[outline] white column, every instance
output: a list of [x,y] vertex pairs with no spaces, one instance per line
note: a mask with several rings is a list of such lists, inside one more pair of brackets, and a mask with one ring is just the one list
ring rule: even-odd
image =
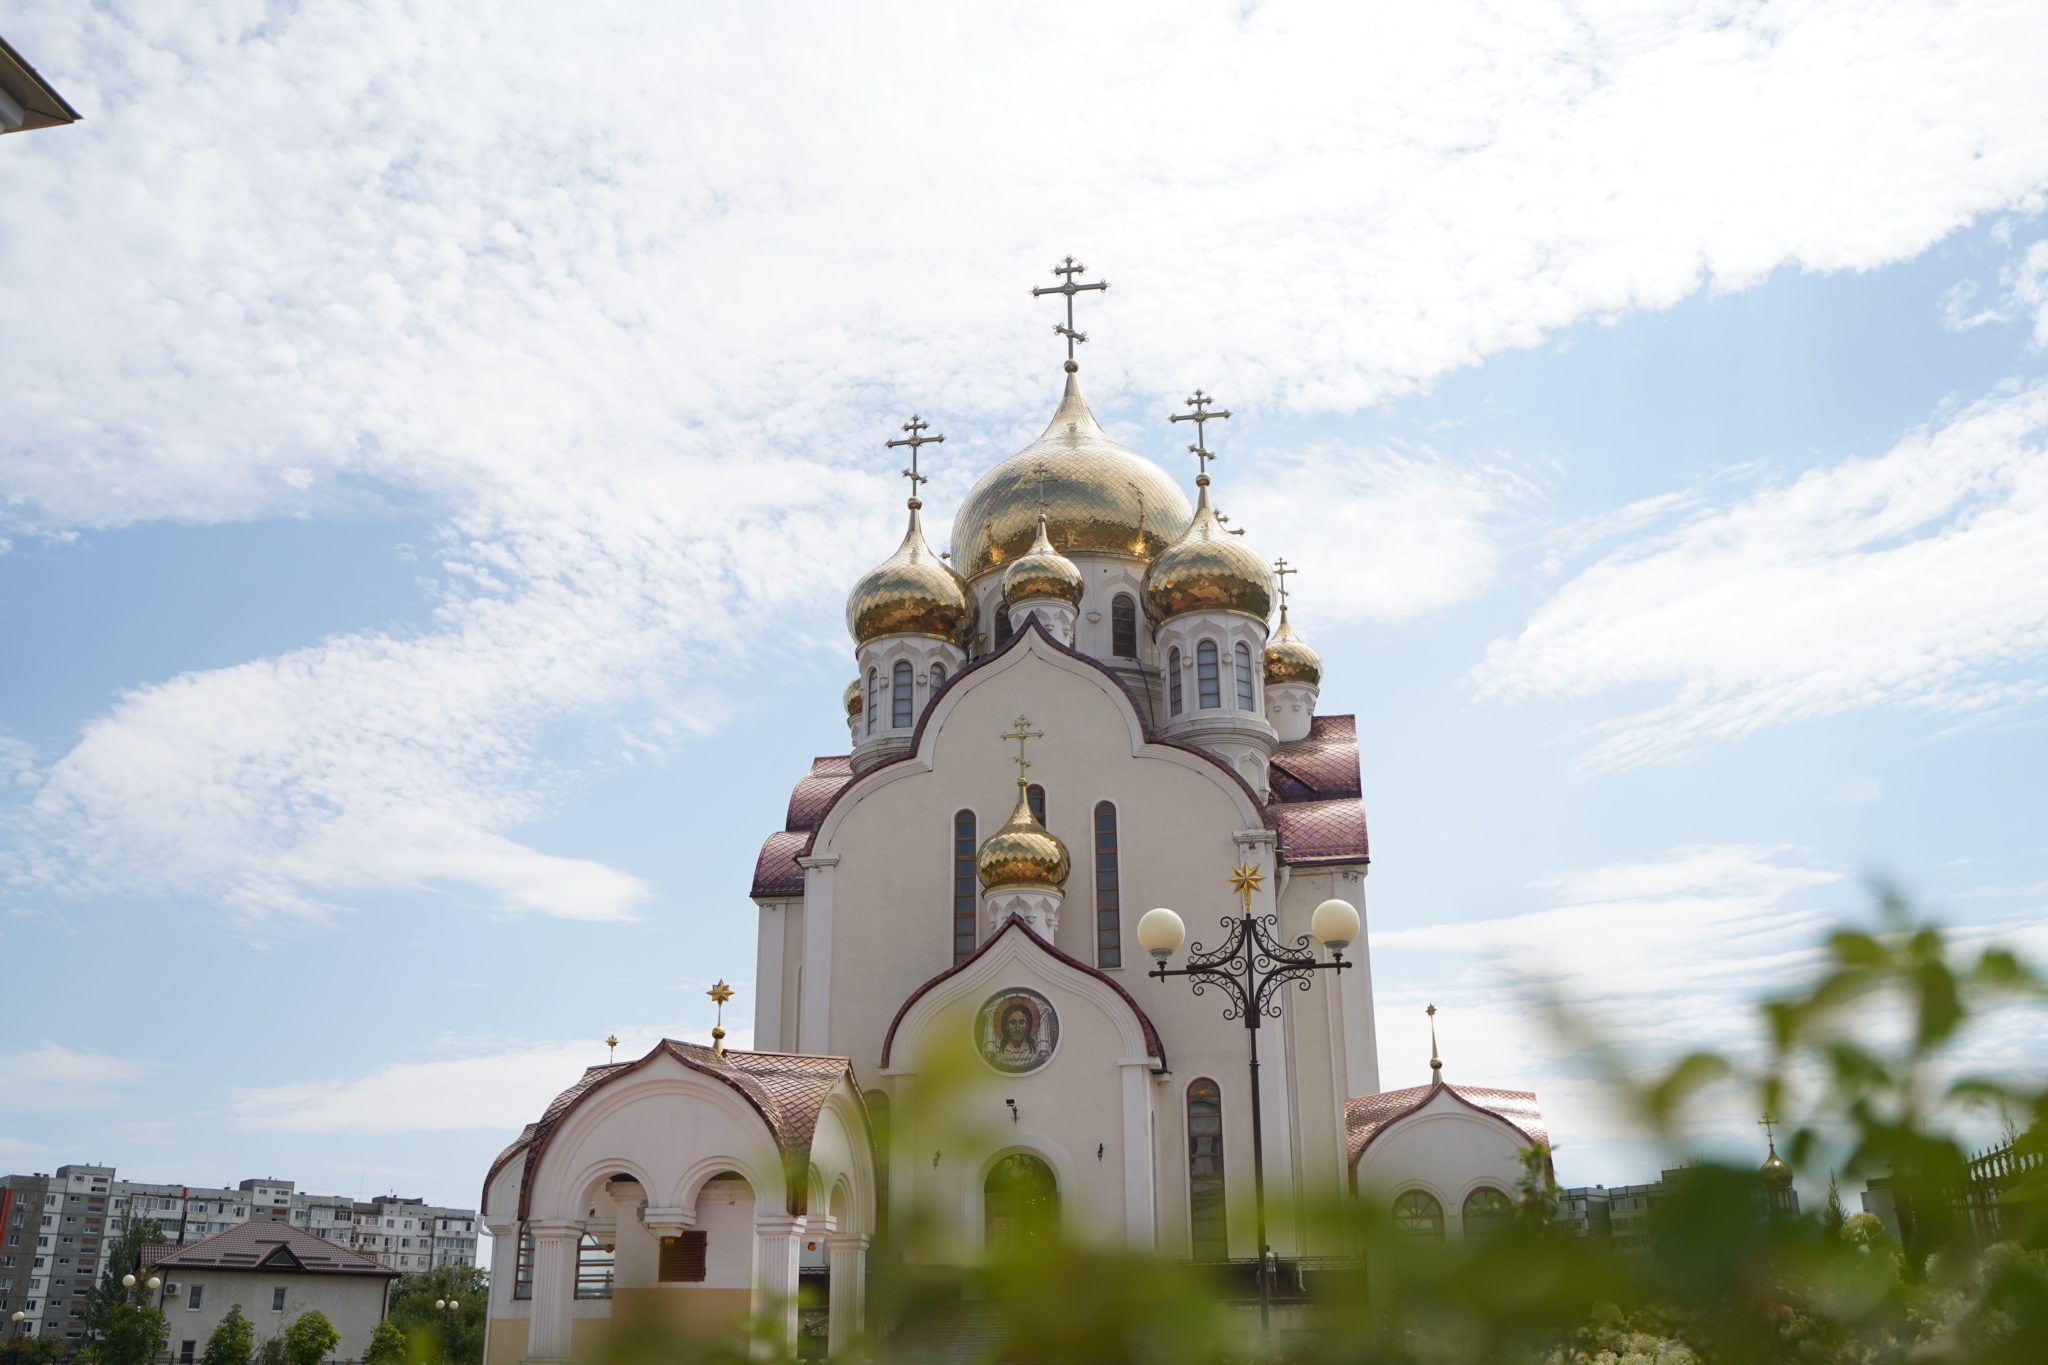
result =
[[763,1051],[784,1051],[781,1033],[784,968],[784,941],[787,913],[783,903],[758,903],[757,965],[754,994],[754,1031],[752,1048]]
[[830,1274],[828,1317],[828,1352],[838,1357],[855,1338],[863,1326],[866,1291],[866,1253],[871,1240],[867,1235],[837,1233],[828,1239]]
[[829,1051],[831,968],[833,913],[833,871],[840,859],[836,853],[798,859],[806,874],[803,972],[796,1051],[821,1055]]
[[1155,1249],[1156,1221],[1153,1203],[1155,1186],[1153,1145],[1151,1139],[1150,1084],[1152,1057],[1119,1058],[1122,1092],[1123,1130],[1124,1241],[1134,1250],[1151,1251]]
[[574,1289],[577,1253],[581,1232],[577,1224],[566,1221],[533,1221],[528,1224],[535,1244],[532,1304],[526,1360],[568,1360],[570,1353],[570,1312]]
[[756,1218],[757,1253],[753,1305],[756,1315],[774,1323],[774,1335],[779,1349],[794,1351],[798,1322],[797,1301],[800,1259],[806,1223],[803,1216],[775,1215]]

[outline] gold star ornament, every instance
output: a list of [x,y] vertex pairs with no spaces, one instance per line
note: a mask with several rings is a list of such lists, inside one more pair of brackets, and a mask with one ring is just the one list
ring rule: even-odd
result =
[[1228,882],[1233,891],[1240,896],[1246,914],[1250,913],[1252,895],[1263,886],[1264,879],[1259,865],[1241,864],[1232,868]]
[[732,998],[734,993],[731,987],[721,979],[706,993],[717,1004],[721,1006]]

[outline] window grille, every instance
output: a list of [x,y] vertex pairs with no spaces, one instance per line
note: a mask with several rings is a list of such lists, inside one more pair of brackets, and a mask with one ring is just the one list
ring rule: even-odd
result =
[[892,728],[901,729],[908,728],[913,722],[913,670],[910,662],[899,660],[892,669]]
[[976,817],[971,810],[961,810],[954,816],[953,881],[953,957],[957,964],[972,955],[976,947],[976,918],[978,894],[976,867]]
[[1197,669],[1198,705],[1203,709],[1215,709],[1221,706],[1218,648],[1213,640],[1202,640],[1197,647]]
[[1136,608],[1134,600],[1130,594],[1119,594],[1112,600],[1112,655],[1123,658],[1135,658],[1137,654]]
[[700,1282],[706,1279],[708,1254],[707,1233],[701,1230],[687,1230],[672,1236],[665,1235],[660,1238],[657,1279],[661,1282]]
[[1113,803],[1105,801],[1097,804],[1094,813],[1095,893],[1096,903],[1098,966],[1105,969],[1121,968],[1120,929],[1120,891],[1117,814]]
[[1168,674],[1169,708],[1170,715],[1176,716],[1181,715],[1183,708],[1182,658],[1180,650],[1176,647],[1169,652]]
[[533,1296],[535,1249],[534,1239],[529,1226],[522,1223],[519,1230],[512,1297],[516,1300],[530,1300]]
[[1250,651],[1245,643],[1239,642],[1235,648],[1236,694],[1238,709],[1248,711],[1255,709],[1255,688]]
[[613,1290],[615,1261],[614,1250],[600,1244],[594,1236],[586,1233],[579,1240],[576,1281],[574,1297],[580,1300],[611,1299]]
[[1210,1078],[1199,1078],[1189,1084],[1187,1095],[1191,1245],[1191,1254],[1195,1260],[1225,1260],[1228,1256],[1226,1196],[1224,1182],[1224,1150],[1220,1086]]

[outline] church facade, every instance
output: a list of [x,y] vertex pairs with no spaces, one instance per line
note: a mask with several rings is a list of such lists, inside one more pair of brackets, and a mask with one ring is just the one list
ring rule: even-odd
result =
[[[900,546],[852,588],[847,609],[857,674],[843,695],[849,752],[815,760],[759,854],[752,888],[759,919],[752,1051],[666,1041],[642,1059],[590,1068],[502,1153],[485,1180],[484,1217],[493,1234],[490,1365],[575,1356],[607,1320],[643,1311],[706,1324],[770,1305],[787,1314],[803,1277],[826,1276],[834,1346],[859,1327],[867,1256],[880,1229],[921,1216],[918,1256],[963,1266],[1010,1239],[1051,1234],[1205,1261],[1256,1260],[1249,1030],[1219,994],[1155,976],[1137,926],[1150,907],[1173,907],[1199,947],[1225,939],[1224,917],[1246,911],[1307,953],[1318,907],[1336,900],[1362,913],[1369,854],[1355,718],[1321,713],[1322,661],[1289,622],[1284,575],[1218,515],[1205,471],[1190,498],[1159,466],[1113,441],[1088,409],[1073,359],[1045,434],[982,476],[953,517],[948,557],[933,551],[914,495]],[[1404,1228],[1444,1238],[1481,1225],[1514,1187],[1517,1151],[1543,1135],[1532,1094],[1442,1085],[1381,1092],[1367,932],[1342,947],[1352,969],[1320,972],[1261,1023],[1258,1082],[1266,1198],[1280,1212],[1302,1194],[1341,1190],[1392,1201]],[[1278,1259],[1344,1254],[1277,1211],[1267,1238]],[[1190,399],[1202,464],[1209,399]],[[913,495],[923,423],[907,425]],[[1246,867],[1259,874],[1239,902],[1226,879]]]

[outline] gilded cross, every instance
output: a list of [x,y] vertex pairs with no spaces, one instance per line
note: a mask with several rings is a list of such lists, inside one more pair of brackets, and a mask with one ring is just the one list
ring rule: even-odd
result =
[[1003,733],[1002,738],[1015,740],[1018,744],[1018,755],[1013,761],[1019,766],[1018,783],[1020,787],[1026,784],[1025,772],[1031,765],[1026,754],[1027,740],[1044,737],[1042,733],[1028,729],[1031,723],[1027,716],[1020,715],[1015,722],[1015,730]]
[[1771,1115],[1766,1113],[1757,1125],[1765,1127],[1767,1134],[1767,1143],[1771,1145],[1774,1152],[1774,1130],[1777,1120]]
[[912,497],[917,498],[919,484],[930,481],[918,471],[919,449],[923,444],[941,443],[946,439],[943,434],[930,436],[922,435],[930,426],[915,413],[912,419],[901,428],[909,434],[906,438],[885,440],[885,448],[908,447],[910,451],[910,467],[900,472],[912,482]]
[[1189,452],[1197,454],[1200,474],[1206,475],[1206,463],[1218,457],[1206,448],[1206,420],[1228,419],[1232,414],[1227,409],[1211,412],[1207,410],[1215,400],[1198,388],[1184,403],[1195,410],[1189,413],[1170,415],[1170,422],[1193,421],[1197,426],[1197,441],[1188,447]]
[[1284,579],[1300,571],[1288,566],[1288,561],[1283,557],[1274,561],[1273,570],[1276,578],[1282,611],[1286,608],[1288,600],[1288,590]]
[[1050,294],[1060,294],[1065,296],[1066,320],[1064,325],[1055,325],[1054,332],[1067,338],[1068,362],[1073,363],[1076,344],[1087,342],[1087,335],[1075,329],[1074,298],[1077,293],[1088,291],[1105,291],[1109,286],[1108,282],[1075,283],[1074,276],[1085,271],[1086,267],[1070,255],[1052,269],[1052,273],[1062,277],[1062,283],[1055,286],[1032,288],[1034,297]]

